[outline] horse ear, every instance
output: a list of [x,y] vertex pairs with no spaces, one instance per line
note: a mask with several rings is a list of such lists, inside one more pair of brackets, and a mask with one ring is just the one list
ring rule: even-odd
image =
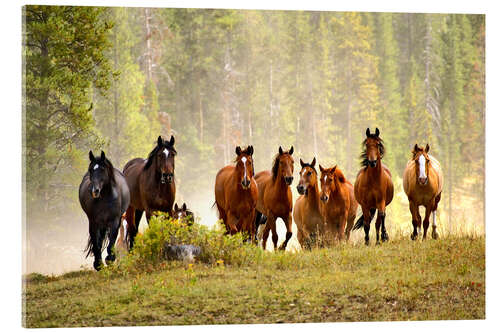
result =
[[282,147],[280,145],[279,150],[279,154],[282,155],[283,153]]
[[319,163],[319,168],[322,173],[324,170],[324,169]]
[[289,151],[289,155],[292,155],[294,150],[293,146],[292,145]]
[[253,155],[253,147],[254,146],[250,145],[247,147],[247,151],[249,155]]
[[95,158],[92,151],[90,149],[89,154],[89,158],[91,162],[94,162],[95,160]]
[[335,172],[335,171],[337,167],[337,165],[336,165],[332,168],[331,172]]
[[241,147],[239,146],[237,146],[235,151],[238,156],[241,154]]
[[368,138],[371,134],[370,135],[370,130],[368,127],[366,130],[366,135]]
[[416,143],[413,149],[413,153],[417,152],[418,150],[418,144]]
[[178,209],[178,205],[179,204],[175,203],[174,208],[175,211],[179,210]]
[[302,168],[305,166],[304,161],[303,163],[302,159],[300,159],[300,164]]
[[430,149],[430,147],[428,143],[425,148],[425,152],[428,153]]
[[316,158],[314,156],[312,163],[311,161],[311,166],[314,168],[316,162]]
[[163,143],[162,137],[160,136],[158,136],[157,143],[158,146],[161,146]]
[[377,137],[379,137],[380,132],[378,128],[376,128],[375,135]]
[[104,162],[105,160],[105,155],[104,151],[101,151],[101,155],[100,159],[101,157],[101,162]]
[[171,147],[172,146],[173,146],[175,142],[175,139],[173,135],[171,135],[170,142],[169,141]]
[[186,203],[183,203],[182,210],[185,210],[183,211],[187,210],[187,208]]

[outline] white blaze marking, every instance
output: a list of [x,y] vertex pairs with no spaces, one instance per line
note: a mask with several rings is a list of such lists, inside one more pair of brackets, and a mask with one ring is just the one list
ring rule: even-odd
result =
[[425,169],[425,163],[426,159],[425,159],[424,155],[420,155],[418,162],[419,160],[419,178],[426,178]]
[[168,149],[165,148],[163,151],[164,155],[165,153],[166,158],[168,158],[169,153]]
[[246,174],[247,174],[246,167],[246,163],[247,159],[248,158],[244,157],[240,160],[243,162],[244,166],[244,172],[245,178],[247,177]]
[[327,179],[327,175],[324,176],[324,180],[326,183]]
[[124,227],[123,232],[123,240],[125,240],[127,236],[127,221],[124,219],[122,223],[123,227]]
[[98,169],[99,165],[97,164],[96,164],[93,169],[95,170]]

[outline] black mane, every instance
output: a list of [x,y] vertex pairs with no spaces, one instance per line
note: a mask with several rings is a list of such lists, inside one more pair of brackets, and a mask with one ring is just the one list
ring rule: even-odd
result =
[[[360,163],[362,167],[367,167],[369,164],[366,148],[367,138],[362,142],[362,151],[360,155],[361,162]],[[376,136],[372,134],[368,137],[378,141],[378,147],[380,154],[380,159],[382,159],[385,153],[385,149],[384,142],[381,138]]]
[[152,164],[153,160],[159,151],[166,148],[167,149],[175,155],[177,153],[174,147],[168,144],[168,141],[166,141],[165,144],[159,145],[157,144],[154,149],[150,152],[146,160],[146,164],[144,168],[144,170],[147,170]]

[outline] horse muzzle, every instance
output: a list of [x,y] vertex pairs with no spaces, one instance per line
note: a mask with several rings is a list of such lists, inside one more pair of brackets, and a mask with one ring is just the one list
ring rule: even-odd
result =
[[377,161],[377,159],[373,160],[368,160],[368,163],[370,167],[376,167]]
[[96,199],[100,197],[100,189],[95,189],[94,187],[91,191],[91,194],[94,199]]
[[241,183],[241,184],[244,190],[245,189],[249,189],[250,187],[251,182],[250,181],[249,179],[245,178]]
[[428,177],[422,178],[424,177],[419,177],[418,180],[419,184],[423,185],[427,185],[428,181]]
[[302,195],[305,194],[305,190],[304,186],[299,184],[298,186],[297,184],[297,189],[298,193]]
[[324,202],[326,202],[328,200],[328,196],[324,194],[320,196],[320,200]]
[[293,177],[285,177],[285,182],[287,185],[291,185],[293,181]]
[[164,184],[171,184],[174,177],[173,173],[162,173],[161,176],[161,183]]

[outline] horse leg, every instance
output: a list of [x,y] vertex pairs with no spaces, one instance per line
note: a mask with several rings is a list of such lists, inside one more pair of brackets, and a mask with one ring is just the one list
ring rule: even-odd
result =
[[434,239],[438,239],[439,236],[436,229],[437,228],[436,221],[436,213],[441,196],[441,193],[439,193],[436,197],[434,206],[432,210],[433,219],[432,228],[432,238]]
[[92,246],[92,250],[94,257],[94,261],[93,266],[95,270],[99,271],[102,267],[101,247],[102,245],[102,235],[101,228],[97,227],[96,227],[91,235]]
[[411,239],[414,240],[418,237],[418,230],[420,227],[420,220],[421,220],[419,212],[418,207],[413,201],[410,201],[410,209],[412,216],[413,234],[412,232]]
[[362,206],[364,227],[365,237],[365,245],[369,245],[369,238],[370,224],[374,214],[371,214],[373,212],[374,213],[374,210],[363,207]]
[[379,235],[381,224],[381,220],[382,220],[381,216],[381,212],[379,209],[377,216],[375,227],[376,227],[376,245],[380,245]]
[[[133,247],[135,242],[135,238],[138,232],[139,228],[139,224],[143,214],[143,211],[141,210],[134,209],[133,216],[132,214],[131,221],[134,221],[131,225],[129,229],[129,251],[131,251]],[[128,214],[127,217],[128,219]]]
[[119,218],[112,222],[110,233],[109,236],[109,243],[107,249],[107,253],[108,253],[105,259],[106,263],[106,265],[110,265],[111,263],[115,261],[116,257],[115,254],[115,250],[114,246],[118,233],[120,226],[121,222],[120,224],[121,219]]
[[429,226],[429,221],[430,215],[432,208],[433,205],[432,204],[428,204],[426,207],[425,215],[423,223],[423,229],[424,227],[423,236],[423,240],[425,240],[427,235],[427,231]]
[[382,205],[378,212],[378,215],[380,215],[381,223],[381,238],[382,242],[385,242],[389,240],[385,225],[385,219],[386,215],[385,210],[385,200],[382,204]]
[[229,234],[232,235],[236,234],[238,232],[237,225],[236,227],[237,220],[236,216],[229,211],[227,214],[227,223],[226,228]]
[[278,248],[277,244],[278,242],[278,235],[276,229],[276,222],[277,218],[274,218],[271,224],[270,223],[270,227],[272,234],[272,240],[274,247],[275,252]]
[[[280,247],[280,250],[285,250],[288,242],[292,236],[292,216],[290,212],[287,218],[286,217],[285,225],[287,230],[286,235],[285,241],[283,243]],[[274,233],[273,236],[274,238]],[[277,237],[277,234],[276,235]]]

